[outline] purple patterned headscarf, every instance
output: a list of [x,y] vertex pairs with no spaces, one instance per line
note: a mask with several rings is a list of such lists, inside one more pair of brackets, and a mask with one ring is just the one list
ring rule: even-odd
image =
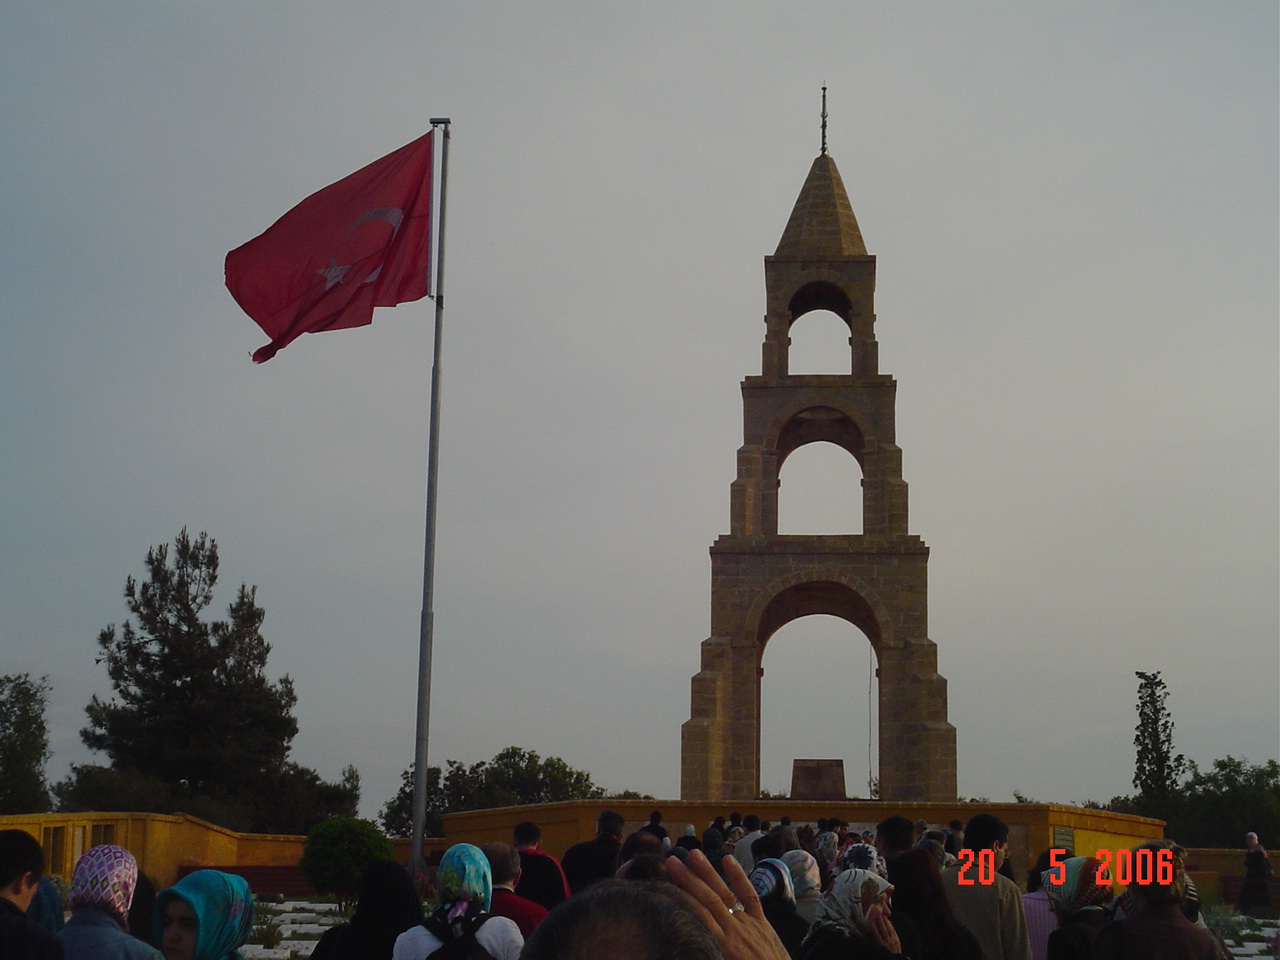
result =
[[112,915],[122,926],[127,928],[127,918],[137,880],[138,870],[134,856],[122,847],[108,844],[94,847],[85,853],[76,864],[70,889],[69,906],[72,911],[85,906],[96,907]]

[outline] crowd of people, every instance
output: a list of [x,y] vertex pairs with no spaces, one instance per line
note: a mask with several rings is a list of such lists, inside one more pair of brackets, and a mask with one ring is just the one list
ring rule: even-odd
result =
[[[455,844],[445,852],[436,870],[434,907],[427,913],[406,868],[393,861],[375,861],[364,871],[352,919],[328,930],[313,947],[312,960],[424,960],[429,957],[488,957],[494,960],[889,960],[1227,960],[1226,949],[1200,918],[1198,893],[1185,868],[1185,850],[1165,841],[1153,841],[1132,851],[1171,867],[1121,891],[1113,887],[1106,862],[1066,850],[1045,850],[1020,887],[1008,858],[1008,826],[988,812],[941,827],[895,815],[860,833],[839,819],[796,824],[784,816],[776,825],[753,815],[718,817],[700,835],[690,826],[672,839],[657,810],[643,827],[624,836],[625,820],[614,811],[604,811],[593,839],[571,846],[559,861],[541,849],[541,831],[532,821],[516,825],[510,843]],[[93,847],[78,860],[71,880],[67,919],[44,874],[39,842],[22,830],[0,830],[0,960],[229,960],[248,939],[253,924],[253,898],[243,878],[214,870],[197,870],[156,894],[127,849],[109,844]],[[1269,856],[1251,833],[1245,864],[1253,877],[1269,875]]]

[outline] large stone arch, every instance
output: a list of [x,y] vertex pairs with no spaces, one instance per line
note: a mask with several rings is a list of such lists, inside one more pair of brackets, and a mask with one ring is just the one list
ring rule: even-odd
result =
[[[730,533],[712,544],[711,635],[701,646],[701,668],[692,681],[691,716],[682,728],[682,798],[744,801],[758,796],[761,656],[770,636],[786,622],[811,613],[832,613],[850,620],[867,635],[875,651],[879,681],[880,788],[883,799],[949,801],[956,799],[955,729],[947,722],[946,681],[937,673],[937,650],[927,634],[927,546],[908,531],[907,490],[895,434],[895,380],[879,371],[874,324],[875,257],[869,256],[834,161],[824,153],[814,161],[775,254],[765,258],[766,312],[761,374],[743,380],[744,433],[730,495]],[[863,534],[779,535],[778,522],[779,467],[796,448],[817,441],[833,441],[855,457],[862,468]],[[850,366],[848,374],[789,375],[789,331],[796,318],[817,309],[830,310],[850,326]]]

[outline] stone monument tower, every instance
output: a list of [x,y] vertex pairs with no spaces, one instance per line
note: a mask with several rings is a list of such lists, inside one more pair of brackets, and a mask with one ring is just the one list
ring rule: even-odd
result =
[[[711,637],[702,643],[700,672],[693,677],[691,717],[682,727],[681,799],[744,800],[759,796],[761,667],[764,648],[776,631],[792,620],[811,614],[836,615],[857,627],[873,646],[879,682],[879,786],[883,800],[948,802],[957,798],[955,730],[947,720],[946,680],[937,673],[936,645],[927,637],[927,545],[908,532],[907,488],[901,474],[901,451],[895,440],[895,380],[879,371],[874,326],[875,257],[869,256],[838,170],[825,145],[810,170],[774,255],[765,258],[766,306],[762,375],[743,380],[744,439],[731,492],[731,531],[712,545]],[[838,445],[861,465],[863,533],[855,535],[779,535],[778,530],[778,480],[785,459],[800,446],[820,440]],[[813,310],[829,310],[849,325],[849,373],[830,375],[789,375],[789,330],[796,319]]]

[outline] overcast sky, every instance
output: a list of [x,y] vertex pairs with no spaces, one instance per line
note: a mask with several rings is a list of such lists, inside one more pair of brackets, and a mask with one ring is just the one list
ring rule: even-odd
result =
[[[1280,645],[1278,641],[1277,6],[1273,3],[551,2],[16,2],[0,16],[0,284],[0,671],[49,675],[53,779],[92,757],[78,741],[89,696],[111,693],[94,645],[100,628],[124,620],[123,581],[185,526],[220,543],[219,617],[241,581],[258,585],[273,676],[292,675],[299,697],[294,758],[333,780],[349,762],[361,771],[367,816],[392,795],[413,754],[432,308],[429,300],[379,312],[372,327],[304,337],[260,367],[248,355],[268,340],[223,288],[223,257],[308,194],[424,133],[432,116],[452,117],[431,762],[485,760],[510,743],[565,759],[608,787],[678,797],[680,734],[709,619],[709,544],[724,532],[741,431],[740,379],[760,372],[764,257],[773,252],[819,143],[819,87],[829,85],[829,142],[877,269],[879,366],[898,380],[898,430],[914,532],[930,546],[930,625],[956,731],[961,795],[1068,802],[1132,792],[1135,670],[1163,672],[1179,750],[1203,766],[1229,753],[1260,763],[1280,753]],[[869,643],[845,622],[813,616],[784,627],[764,654],[764,788],[787,790],[792,757],[844,757],[850,793],[866,791]],[[782,471],[782,533],[854,530],[858,467],[834,446],[804,447]],[[795,325],[795,372],[847,372],[845,335],[821,315]]]

